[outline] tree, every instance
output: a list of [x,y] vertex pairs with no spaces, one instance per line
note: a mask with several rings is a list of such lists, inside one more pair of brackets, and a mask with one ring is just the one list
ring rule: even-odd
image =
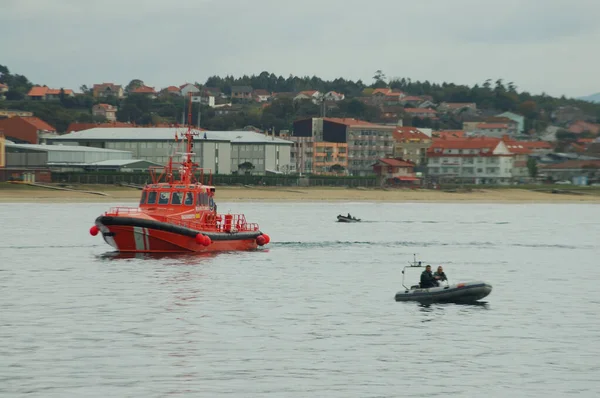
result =
[[130,92],[135,89],[144,85],[144,83],[142,80],[138,79],[134,79],[130,81],[130,82],[126,87],[125,91],[129,93]]
[[80,86],[80,91],[85,95],[92,95],[93,91],[92,89],[88,88],[88,86],[84,84]]
[[382,88],[387,87],[386,76],[381,70],[377,70],[374,75],[373,78],[375,81],[373,85],[371,86],[374,88]]
[[245,174],[251,174],[251,170],[254,170],[255,168],[255,167],[251,162],[247,161],[238,165],[238,170],[243,170]]
[[532,157],[529,157],[527,161],[527,166],[529,173],[530,177],[535,178],[536,178],[538,174],[538,170],[537,163],[536,159]]
[[344,172],[346,168],[339,164],[334,164],[334,165],[330,167],[330,171],[336,173],[340,174]]

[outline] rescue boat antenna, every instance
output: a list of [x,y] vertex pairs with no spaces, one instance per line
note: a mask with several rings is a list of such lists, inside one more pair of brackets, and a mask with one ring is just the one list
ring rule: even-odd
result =
[[187,128],[185,133],[186,145],[186,152],[183,154],[184,156],[182,164],[181,179],[182,184],[191,184],[193,176],[194,169],[194,165],[192,160],[193,152],[193,137],[194,133],[192,130],[192,92],[188,93],[189,97],[188,109]]

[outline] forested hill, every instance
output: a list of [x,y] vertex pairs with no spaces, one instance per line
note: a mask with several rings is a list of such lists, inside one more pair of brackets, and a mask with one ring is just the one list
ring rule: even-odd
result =
[[[433,103],[450,102],[463,102],[476,103],[478,109],[489,114],[511,110],[526,117],[526,129],[533,133],[542,131],[550,124],[559,124],[553,115],[558,108],[577,108],[587,121],[595,122],[600,121],[600,104],[562,97],[558,98],[543,94],[535,95],[519,90],[516,84],[498,79],[490,79],[477,85],[471,86],[448,83],[432,83],[428,81],[413,81],[409,78],[389,79],[380,71],[376,71],[370,83],[342,78],[325,80],[318,77],[280,76],[267,72],[249,76],[211,76],[203,83],[195,83],[199,87],[219,89],[225,96],[217,98],[218,103],[234,102],[235,111],[224,113],[203,105],[194,104],[194,124],[199,110],[201,115],[201,126],[212,130],[226,130],[239,129],[249,125],[264,129],[290,129],[293,121],[299,118],[322,115],[324,107],[309,101],[293,101],[289,95],[274,99],[268,104],[261,104],[254,101],[239,102],[228,98],[232,88],[238,86],[248,86],[255,90],[265,90],[270,93],[296,93],[307,90],[317,90],[322,93],[334,91],[345,95],[345,99],[325,108],[328,117],[353,117],[375,122],[380,122],[390,106],[375,105],[366,100],[376,88],[390,88],[410,96],[430,96]],[[26,95],[34,84],[25,76],[11,73],[7,67],[0,65],[0,82],[10,87],[0,100],[0,108],[30,111],[56,127],[59,132],[65,132],[68,123],[96,121],[91,112],[91,106],[101,101],[93,97],[91,88],[96,82],[87,82],[80,87],[64,87],[80,92],[73,98],[61,96],[60,101],[30,101]],[[154,100],[138,94],[126,94],[133,87],[142,84],[153,86],[152,82],[141,82],[133,72],[131,83],[113,82],[125,86],[126,97],[121,99],[112,98],[102,100],[118,107],[117,117],[119,121],[144,125],[181,122],[183,103],[183,97],[162,92],[160,87],[155,87],[158,96]],[[396,106],[398,115],[406,125],[437,128],[462,128],[462,120],[452,115],[444,115],[434,120],[411,117],[404,113],[402,106]],[[183,83],[174,76],[171,85],[178,86]],[[34,85],[46,85],[43,81]]]

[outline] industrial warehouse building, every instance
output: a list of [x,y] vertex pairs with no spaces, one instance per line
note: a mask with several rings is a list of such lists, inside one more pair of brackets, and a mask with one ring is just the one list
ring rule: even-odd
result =
[[[293,171],[290,162],[290,153],[293,142],[250,131],[198,131],[199,135],[194,140],[194,161],[198,163],[200,168],[211,170],[215,174],[230,174],[237,171],[240,164],[250,162],[254,167],[252,174],[264,174],[269,172],[282,173]],[[156,128],[126,127],[124,128],[95,128],[74,132],[50,139],[48,143],[113,150],[130,151],[133,159],[138,159],[164,165],[171,154],[184,152],[185,147],[182,137],[185,130],[181,128]],[[177,134],[179,142],[174,142]],[[174,160],[178,161],[181,159],[174,156]]]
[[21,168],[30,167],[66,167],[78,165],[93,164],[99,162],[132,160],[131,152],[116,150],[107,150],[96,148],[61,145],[48,145],[18,144],[7,142],[5,145],[6,167],[17,167]]
[[143,160],[132,159],[131,152],[127,151],[111,150],[89,147],[58,145],[19,144],[3,139],[0,133],[0,181],[5,181],[11,178],[21,179],[25,174],[34,174],[35,178],[29,181],[35,181],[50,182],[50,170],[57,171],[106,171],[129,172],[146,172],[149,166],[160,166],[154,163]]

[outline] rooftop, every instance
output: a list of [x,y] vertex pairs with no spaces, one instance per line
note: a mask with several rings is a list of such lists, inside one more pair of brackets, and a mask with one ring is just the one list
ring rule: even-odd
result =
[[13,148],[30,150],[39,151],[56,151],[79,152],[83,152],[124,153],[131,153],[128,151],[116,150],[83,146],[65,145],[60,144],[54,145],[25,144],[19,144],[6,142],[6,148]]
[[[185,132],[186,128],[166,127],[125,127],[109,128],[111,127],[100,128],[96,127],[91,129],[74,132],[53,138],[52,140],[57,142],[62,141],[77,141],[81,140],[108,141],[124,140],[129,141],[174,141],[176,132],[181,137]],[[250,131],[198,131],[199,135],[193,139],[196,141],[203,140],[206,133],[206,140],[211,141],[239,143],[253,143],[258,144],[262,143],[293,144],[292,142],[275,137],[268,137],[263,134]]]

